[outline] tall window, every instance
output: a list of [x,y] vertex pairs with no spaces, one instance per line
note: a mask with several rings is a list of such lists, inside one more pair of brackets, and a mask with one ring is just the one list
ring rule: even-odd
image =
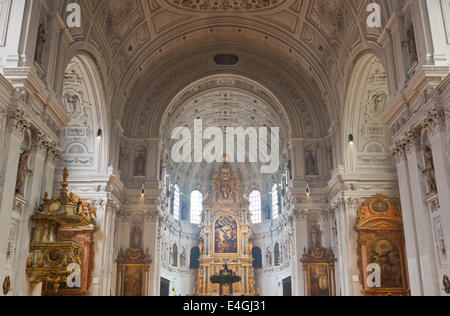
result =
[[278,189],[278,185],[274,184],[272,188],[272,217],[274,220],[279,218],[279,204]]
[[191,223],[197,225],[201,224],[201,218],[203,210],[203,196],[201,192],[197,190],[196,190],[191,193],[190,215],[191,219]]
[[249,198],[250,205],[249,210],[250,210],[251,218],[253,224],[260,224],[262,220],[261,199],[261,194],[259,191],[255,190],[250,193]]
[[179,221],[180,219],[180,203],[181,193],[178,185],[176,185],[174,186],[175,192],[174,190],[173,208],[173,215],[175,219]]

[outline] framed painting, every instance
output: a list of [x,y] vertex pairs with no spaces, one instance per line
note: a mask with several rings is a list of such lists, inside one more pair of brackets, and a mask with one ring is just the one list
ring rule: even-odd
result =
[[144,296],[144,268],[145,268],[143,264],[125,264],[123,267],[122,290],[122,296],[128,296],[135,297]]
[[233,217],[229,216],[222,216],[216,220],[214,228],[215,241],[214,244],[215,254],[238,254],[238,225],[236,221]]
[[307,282],[308,296],[319,297],[327,297],[332,296],[332,285],[330,263],[309,263],[306,268],[307,276]]

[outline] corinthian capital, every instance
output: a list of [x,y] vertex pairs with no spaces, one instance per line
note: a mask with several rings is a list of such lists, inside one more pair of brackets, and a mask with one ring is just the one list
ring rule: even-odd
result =
[[409,156],[415,154],[420,151],[420,137],[418,133],[414,131],[409,131],[405,133],[404,141],[405,151],[406,155]]
[[393,154],[393,156],[397,165],[398,165],[406,161],[405,146],[403,142],[398,140],[392,148]]
[[443,109],[434,108],[433,109],[429,111],[427,117],[423,120],[422,124],[424,128],[431,137],[432,137],[443,131],[444,131],[445,124],[445,115]]
[[8,114],[8,132],[12,133],[18,137],[19,138],[23,138],[26,131],[29,128],[30,124],[26,118],[25,119],[25,115],[23,111],[19,109],[15,109]]

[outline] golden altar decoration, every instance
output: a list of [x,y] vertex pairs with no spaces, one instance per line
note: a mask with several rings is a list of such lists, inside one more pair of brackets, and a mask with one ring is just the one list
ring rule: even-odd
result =
[[[30,241],[30,254],[25,268],[33,288],[39,283],[43,283],[42,295],[49,296],[57,295],[62,296],[66,295],[77,296],[88,295],[93,270],[94,250],[93,235],[96,231],[95,222],[96,211],[94,207],[68,191],[68,171],[65,167],[59,197],[49,199],[47,192],[39,208],[31,218],[32,226]],[[69,278],[73,281],[78,278],[79,282],[68,282]]]
[[252,226],[247,197],[247,188],[241,187],[239,177],[233,172],[231,167],[225,160],[219,171],[212,179],[212,186],[204,189],[205,193],[204,212],[202,216],[199,248],[200,252],[198,277],[197,282],[197,295],[202,296],[220,296],[220,285],[211,283],[210,278],[215,275],[219,275],[225,265],[235,275],[241,277],[241,281],[234,284],[232,290],[224,286],[222,295],[251,296],[255,295],[255,283],[254,276],[251,237],[251,230]]
[[311,235],[312,245],[308,252],[306,250],[300,261],[303,265],[305,284],[305,289],[307,296],[316,297],[323,297],[336,296],[335,289],[335,258],[332,249],[327,249],[321,246],[320,237],[321,233],[318,227],[314,225],[311,229]]
[[133,297],[148,296],[148,285],[150,266],[152,262],[148,249],[144,252],[142,248],[142,231],[136,226],[132,231],[130,237],[130,247],[126,251],[120,250],[117,261],[117,278],[118,282],[117,289],[117,294],[121,296],[129,296]]
[[[408,283],[407,268],[405,259],[406,255],[402,215],[400,204],[398,200],[379,194],[368,199],[359,206],[357,214],[357,222],[355,229],[358,234],[358,265],[360,272],[360,279],[363,289],[362,291],[364,296],[409,296],[410,292]],[[367,271],[370,264],[378,264],[381,270],[380,273],[381,284],[381,288],[371,288],[368,284],[368,277],[375,271]]]

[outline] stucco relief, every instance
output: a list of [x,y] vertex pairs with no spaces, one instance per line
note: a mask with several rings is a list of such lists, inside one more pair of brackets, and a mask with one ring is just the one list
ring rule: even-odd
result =
[[64,149],[61,155],[61,162],[66,166],[92,167],[94,163],[95,140],[94,123],[96,120],[96,115],[93,110],[93,106],[95,103],[91,89],[90,83],[86,82],[81,63],[74,59],[70,62],[65,74],[64,79],[63,104],[67,113],[71,119],[70,124],[62,131],[61,145]]
[[240,11],[238,10],[247,11],[263,9],[269,9],[279,5],[285,2],[285,0],[165,0],[170,4],[177,7],[185,9],[189,9],[203,11]]
[[343,4],[342,4],[341,0],[317,0],[314,6],[315,10],[319,17],[320,25],[322,29],[329,37],[333,37],[340,31],[343,26],[344,16]]
[[387,79],[386,74],[379,61],[376,60],[369,65],[370,69],[365,86],[360,88],[363,88],[361,105],[359,117],[359,122],[357,127],[360,132],[358,144],[358,164],[363,165],[373,164],[378,165],[389,165],[391,161],[389,146],[389,138],[388,129],[383,123],[381,116],[385,108],[388,99],[387,86]]

